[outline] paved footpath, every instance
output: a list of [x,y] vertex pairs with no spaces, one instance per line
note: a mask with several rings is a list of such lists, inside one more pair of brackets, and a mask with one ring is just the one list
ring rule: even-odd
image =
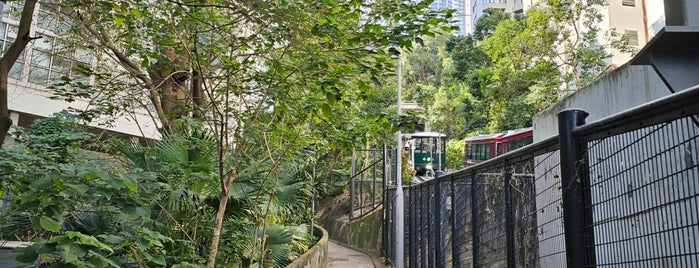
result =
[[366,254],[344,246],[333,241],[329,241],[328,246],[328,267],[333,268],[374,268],[378,267],[382,268],[388,266],[383,266],[381,262],[377,260],[373,260],[370,256]]

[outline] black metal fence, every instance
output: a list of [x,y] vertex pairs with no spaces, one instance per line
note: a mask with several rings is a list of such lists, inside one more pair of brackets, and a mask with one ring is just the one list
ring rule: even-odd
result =
[[[567,109],[559,114],[559,136],[554,137],[469,168],[422,183],[404,187],[405,196],[404,257],[406,267],[591,267],[602,266],[625,267],[699,267],[699,121],[699,87],[694,87],[667,97],[588,124],[584,123],[585,111]],[[395,241],[394,220],[395,187],[386,189],[384,232],[384,255],[390,261],[395,260]]]

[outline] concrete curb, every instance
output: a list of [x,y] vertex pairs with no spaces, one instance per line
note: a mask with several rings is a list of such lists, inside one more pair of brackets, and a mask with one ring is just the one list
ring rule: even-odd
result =
[[316,235],[320,234],[320,238],[318,242],[311,248],[305,253],[285,267],[290,268],[319,268],[326,267],[328,263],[328,242],[329,237],[328,233],[325,229],[318,225],[314,225],[314,234]]

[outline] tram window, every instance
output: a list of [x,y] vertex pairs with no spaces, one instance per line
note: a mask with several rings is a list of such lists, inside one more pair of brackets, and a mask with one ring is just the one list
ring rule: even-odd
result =
[[490,158],[491,152],[491,144],[468,144],[467,149],[468,152],[467,159],[472,160],[480,161],[487,160]]
[[530,144],[533,143],[533,137],[529,136],[530,137],[525,137],[521,139],[513,140],[509,142],[508,143],[508,152],[511,151],[515,150]]

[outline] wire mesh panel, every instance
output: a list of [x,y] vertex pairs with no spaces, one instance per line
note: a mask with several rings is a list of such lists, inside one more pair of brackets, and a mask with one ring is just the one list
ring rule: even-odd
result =
[[471,190],[472,188],[471,179],[466,172],[461,176],[456,176],[453,180],[453,198],[452,202],[453,210],[453,224],[452,237],[453,267],[473,267],[473,237],[471,225],[472,221],[471,198],[472,200]]
[[534,198],[536,204],[536,226],[538,249],[538,255],[536,259],[530,260],[530,266],[535,267],[565,267],[566,263],[564,234],[563,221],[563,212],[561,196],[560,163],[559,151],[555,151],[534,157],[534,181],[536,192]]
[[471,191],[475,198],[473,208],[475,212],[473,224],[473,233],[476,246],[476,250],[474,253],[475,265],[489,267],[504,267],[507,265],[506,230],[506,212],[504,195],[505,183],[504,168],[501,166],[496,166],[486,170],[478,170],[473,182],[474,189]]
[[437,227],[435,221],[435,214],[440,212],[435,210],[435,198],[436,194],[435,192],[434,181],[429,181],[431,182],[422,184],[422,188],[423,200],[427,200],[424,204],[425,207],[423,215],[425,215],[426,220],[427,224],[427,229],[425,232],[426,236],[426,241],[425,245],[428,246],[425,248],[427,259],[426,266],[422,267],[438,267],[436,263],[436,254],[435,249],[438,239],[435,232]]
[[453,206],[452,208],[453,198],[452,196],[453,192],[453,178],[438,181],[439,187],[439,193],[436,197],[438,206],[438,226],[440,229],[438,234],[436,234],[439,244],[437,248],[437,260],[440,267],[453,267],[453,251],[452,247],[453,235]]
[[698,160],[699,150],[699,125],[694,117],[686,117],[681,119],[647,127],[641,129],[588,142],[588,157],[590,165],[590,186],[588,190],[592,198],[592,203],[585,208],[591,211],[593,222],[585,227],[593,229],[595,242],[596,266],[633,267],[699,267],[699,175]]
[[512,234],[512,238],[514,249],[514,256],[515,266],[522,267],[535,266],[538,255],[537,218],[537,209],[535,185],[534,160],[530,158],[510,164],[509,171],[511,177],[509,183],[506,187],[510,187],[510,196],[512,207]]

